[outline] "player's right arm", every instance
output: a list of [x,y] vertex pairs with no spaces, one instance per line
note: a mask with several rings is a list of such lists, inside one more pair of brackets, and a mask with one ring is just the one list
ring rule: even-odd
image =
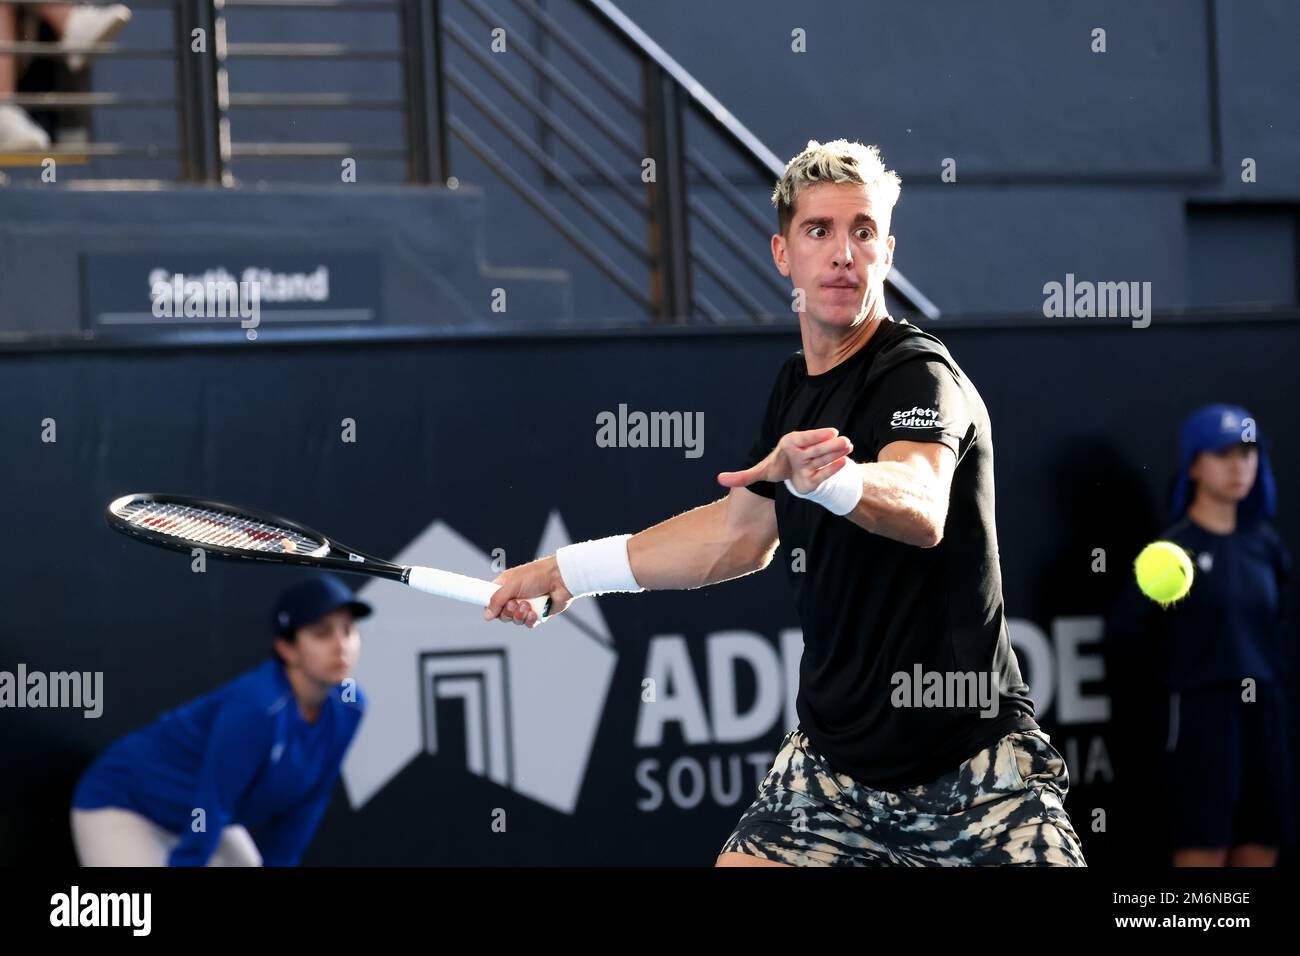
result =
[[[778,543],[774,501],[742,488],[732,488],[725,497],[663,521],[627,539],[627,557],[637,585],[648,590],[697,588],[730,580],[767,567]],[[498,617],[505,621],[530,624],[537,620],[526,603],[515,598],[549,595],[552,601],[552,617],[567,608],[574,598],[561,575],[557,558],[553,555],[503,572],[492,582],[501,585],[485,611],[485,621]]]
[[732,488],[725,497],[662,522],[632,537],[628,543],[629,559],[637,582],[646,589],[693,589],[734,579],[764,568],[770,563],[778,541],[774,501],[742,488]]

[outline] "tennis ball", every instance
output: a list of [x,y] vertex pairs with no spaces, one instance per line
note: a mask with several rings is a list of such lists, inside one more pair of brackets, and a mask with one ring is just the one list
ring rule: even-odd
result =
[[1137,583],[1144,594],[1161,605],[1166,607],[1184,597],[1189,591],[1193,581],[1194,569],[1188,553],[1178,545],[1168,541],[1156,541],[1146,546],[1137,557],[1134,567]]

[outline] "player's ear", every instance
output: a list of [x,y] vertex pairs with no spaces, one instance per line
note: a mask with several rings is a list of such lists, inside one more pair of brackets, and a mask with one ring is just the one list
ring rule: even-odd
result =
[[774,262],[778,270],[782,276],[790,276],[790,271],[787,256],[786,242],[784,236],[778,233],[772,236],[771,243],[771,249]]
[[281,662],[286,665],[290,662],[291,656],[296,650],[297,631],[275,637],[274,646],[277,655]]
[[895,243],[895,236],[888,236],[885,244],[886,248],[885,266],[887,271],[891,268],[894,259]]

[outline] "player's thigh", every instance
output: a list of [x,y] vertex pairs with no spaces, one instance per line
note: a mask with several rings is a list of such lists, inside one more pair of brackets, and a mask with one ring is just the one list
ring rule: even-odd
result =
[[211,867],[261,867],[262,857],[252,837],[243,826],[235,825],[223,828],[220,842],[207,865]]
[[836,771],[813,750],[805,734],[797,730],[786,735],[771,769],[760,785],[755,798],[721,848],[715,866],[789,865],[803,866],[873,865],[887,860],[887,851],[862,815],[867,811],[854,802],[855,781]]
[[88,810],[72,809],[71,814],[71,827],[74,845],[80,865],[84,867],[165,867],[176,837],[143,816],[124,809],[110,807]]
[[921,813],[906,842],[900,843],[900,851],[921,865],[1030,866],[1087,866],[1080,841],[1064,805],[1070,784],[1067,763],[1045,732],[1036,730],[1010,732],[964,762],[956,772],[926,786],[907,791],[908,800]]

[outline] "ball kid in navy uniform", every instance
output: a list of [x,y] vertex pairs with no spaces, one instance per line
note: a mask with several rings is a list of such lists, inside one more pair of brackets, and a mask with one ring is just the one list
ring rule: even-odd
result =
[[1185,421],[1180,434],[1180,468],[1171,498],[1171,525],[1158,536],[1186,549],[1195,569],[1192,587],[1185,598],[1165,609],[1146,599],[1131,581],[1118,601],[1108,625],[1107,643],[1149,642],[1141,645],[1155,659],[1156,693],[1165,698],[1159,729],[1168,813],[1174,847],[1172,861],[1176,866],[1273,865],[1293,831],[1287,693],[1291,635],[1287,621],[1285,594],[1292,561],[1273,524],[1277,495],[1266,446],[1246,409],[1222,404],[1200,408]]

